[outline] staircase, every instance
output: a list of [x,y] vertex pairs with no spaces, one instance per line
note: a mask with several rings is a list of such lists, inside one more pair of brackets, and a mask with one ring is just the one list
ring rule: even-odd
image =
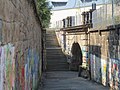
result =
[[51,30],[47,30],[46,33],[46,55],[47,67],[47,71],[65,71],[70,70],[68,68],[68,64],[65,56],[62,51],[61,47],[59,46],[55,32],[56,31]]

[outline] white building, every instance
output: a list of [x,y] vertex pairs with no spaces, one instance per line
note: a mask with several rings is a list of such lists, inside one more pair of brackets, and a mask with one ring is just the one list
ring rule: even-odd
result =
[[105,1],[103,0],[93,0],[95,1],[91,0],[68,0],[67,4],[61,5],[61,7],[59,3],[61,2],[58,2],[58,5],[57,2],[55,3],[59,6],[54,6],[54,5],[51,1],[51,4],[53,7],[51,11],[52,15],[51,14],[51,19],[50,23],[51,21],[50,28],[59,28],[63,27],[62,22],[62,20],[68,17],[69,16],[73,16],[74,18],[74,24],[75,26],[83,24],[82,23],[82,15],[81,17],[82,12],[86,11],[90,11],[88,10],[92,9],[92,3],[96,3],[97,7],[95,8],[99,8],[101,7],[103,3],[106,3],[102,1]]

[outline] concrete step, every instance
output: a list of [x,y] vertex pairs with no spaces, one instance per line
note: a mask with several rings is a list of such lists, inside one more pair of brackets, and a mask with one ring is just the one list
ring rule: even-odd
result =
[[57,68],[53,68],[49,69],[48,67],[47,71],[68,71],[68,69],[63,67],[64,68],[59,68],[55,69]]
[[46,57],[46,59],[56,61],[54,60],[59,61],[60,60],[61,61],[65,61],[65,57],[61,57],[57,56],[59,57]]
[[49,44],[50,43],[46,44],[46,47],[51,47],[52,46],[56,47],[60,45],[58,44],[51,44],[53,43]]
[[[64,65],[68,65],[68,63],[64,61],[47,61],[47,64],[50,65],[62,65],[60,66]],[[52,63],[49,63],[50,62]]]
[[47,71],[68,71],[69,70],[67,66],[61,66],[57,67],[53,66],[55,67],[47,66]]
[[56,47],[61,46],[59,44],[47,43],[46,42],[46,47],[52,47],[50,46]]
[[51,66],[51,69],[53,67],[57,68],[58,67],[68,67],[68,64],[64,62],[63,63],[59,62],[60,63],[47,63],[47,66]]
[[54,53],[50,54],[50,53],[46,55],[46,58],[59,60],[64,59],[62,60],[66,59],[66,56],[63,54],[60,53],[56,54],[58,53]]
[[68,64],[65,62],[52,61],[47,61],[47,70],[52,70],[50,71],[57,70],[69,70]]
[[[57,63],[65,63],[66,65],[67,61],[64,59],[59,59],[61,60],[53,59],[47,59],[47,62],[52,62]],[[50,64],[51,63],[49,63],[49,64]]]
[[49,42],[47,43],[51,42],[58,43],[58,41],[54,39],[52,40],[48,39],[50,40],[46,40],[46,43]]
[[51,48],[53,47],[49,48],[46,48],[46,51],[51,52],[52,51],[56,52],[54,51],[62,52],[61,48],[59,47],[54,48],[56,47]]
[[63,54],[59,53],[50,53],[46,55],[46,57],[50,58],[48,57],[53,58],[51,57],[56,58],[65,58],[67,57]]
[[51,46],[59,46],[59,43],[53,42],[46,42],[46,45]]
[[[46,58],[48,61],[58,61],[59,62],[59,61],[65,61],[66,62],[65,58],[60,58],[59,57],[57,58],[55,57],[55,58],[52,58],[52,57]],[[58,59],[59,58],[59,59]]]
[[66,56],[62,53],[57,53],[59,52],[55,53],[49,53],[45,56],[49,56],[47,57],[51,56],[53,57],[56,56],[61,56],[59,57],[64,56],[64,57]]
[[55,38],[56,38],[56,35],[54,34],[46,34],[46,39],[51,39],[48,37]]
[[59,70],[57,71],[61,70],[65,70],[65,71],[69,69],[68,66],[66,58],[63,52],[62,51],[62,50],[59,46],[59,45],[56,35],[54,31],[48,31],[46,35],[46,48],[47,46],[46,50],[46,54],[47,66],[47,70],[50,71],[54,71],[54,70],[56,71]]
[[58,43],[57,40],[58,39],[46,39],[46,42],[54,42]]
[[51,62],[58,63],[67,63],[66,59],[62,58],[64,59],[58,59],[60,60],[56,59],[47,59],[47,62]]
[[58,56],[65,55],[60,51],[46,51],[47,54],[45,55],[51,55]]

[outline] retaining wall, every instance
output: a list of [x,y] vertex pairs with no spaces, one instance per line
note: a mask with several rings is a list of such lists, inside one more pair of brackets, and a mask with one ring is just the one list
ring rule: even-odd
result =
[[35,4],[33,0],[1,0],[0,3],[0,45],[1,43],[0,50],[0,90],[32,90],[36,88],[37,86],[37,84],[41,75],[41,31],[40,21],[39,21],[36,13]]

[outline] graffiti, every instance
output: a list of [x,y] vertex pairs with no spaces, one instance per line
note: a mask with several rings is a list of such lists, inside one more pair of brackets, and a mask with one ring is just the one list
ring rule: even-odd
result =
[[4,55],[4,51],[3,47],[0,47],[0,87],[1,85],[0,90],[4,90],[4,78],[5,74],[4,70],[5,68]]
[[120,60],[118,59],[110,59],[109,64],[109,82],[110,86],[116,89],[118,89],[120,81],[120,75],[119,77],[120,71],[120,66],[119,68],[120,64],[120,62],[119,64]]
[[112,87],[116,89],[117,90],[118,90],[119,85],[120,81],[120,62],[119,64],[120,60],[118,59],[109,59],[109,61],[103,59],[96,56],[92,54],[90,54],[90,58],[91,64],[90,62],[91,66],[91,78],[97,82],[101,82],[105,87],[109,82],[110,87]]
[[39,74],[38,75],[39,65],[39,55],[36,51],[32,49],[28,49],[27,54],[26,56],[24,51],[23,53],[24,50],[18,51],[20,52],[15,53],[15,47],[11,44],[7,44],[7,45],[0,47],[0,87],[1,85],[0,90],[30,90],[35,88],[38,82]]
[[106,83],[107,76],[106,78],[107,68],[107,61],[103,59],[101,59],[101,69],[102,79],[102,83],[105,87],[107,82]]
[[0,47],[0,86],[1,86],[0,90],[9,90],[13,89],[14,85],[14,48],[12,44],[7,44],[7,45]]
[[[91,67],[91,78],[97,82],[102,83],[102,78],[106,78],[104,77],[103,72],[105,74],[104,72],[105,68],[103,68],[104,63],[102,63],[106,60],[103,59],[102,61],[101,58],[97,57],[96,55],[90,54],[90,59],[91,63],[90,61]],[[105,80],[106,80],[107,79],[105,79]],[[102,77],[102,76],[103,76],[103,77]]]
[[36,87],[35,85],[37,85],[38,79],[38,72],[39,68],[38,70],[39,66],[39,57],[38,52],[37,54],[35,50],[28,49],[27,59],[25,65],[25,90],[29,90]]
[[91,73],[92,79],[93,79],[98,82],[102,81],[100,80],[101,76],[100,77],[101,74],[100,69],[101,71],[100,60],[100,59],[94,55],[91,54],[90,56],[91,66]]

